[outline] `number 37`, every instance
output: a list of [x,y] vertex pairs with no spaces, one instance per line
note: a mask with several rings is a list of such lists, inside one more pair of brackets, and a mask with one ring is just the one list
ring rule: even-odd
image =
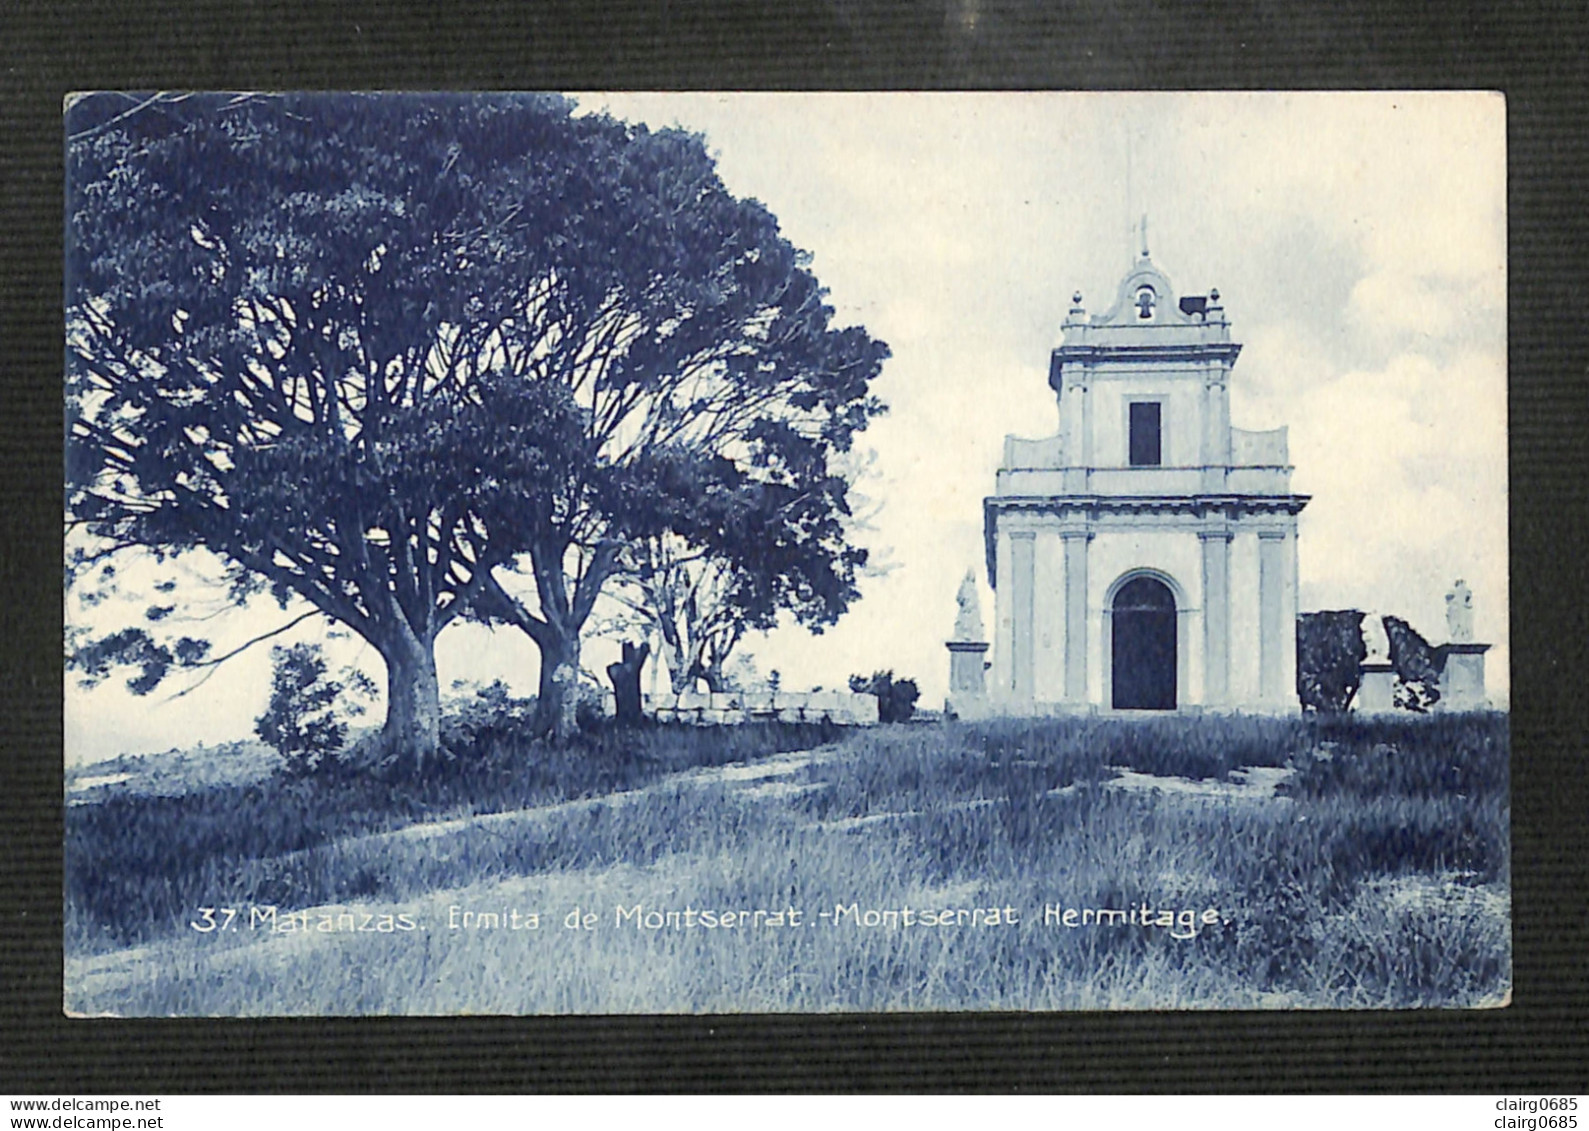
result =
[[[192,929],[201,933],[208,933],[219,929],[223,930],[230,926],[237,914],[237,910],[230,908],[197,908],[199,918],[189,924]],[[217,922],[216,917],[217,911],[223,917],[221,922]]]

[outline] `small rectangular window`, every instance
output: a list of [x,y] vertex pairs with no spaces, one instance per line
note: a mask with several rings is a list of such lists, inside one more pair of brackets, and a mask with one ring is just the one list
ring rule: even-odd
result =
[[1131,466],[1159,466],[1161,462],[1161,405],[1157,402],[1134,402],[1129,405],[1129,462]]

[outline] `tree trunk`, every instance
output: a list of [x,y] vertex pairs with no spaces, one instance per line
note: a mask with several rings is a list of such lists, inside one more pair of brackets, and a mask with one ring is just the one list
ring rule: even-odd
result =
[[607,666],[606,670],[614,690],[617,722],[621,725],[639,725],[643,720],[642,699],[640,683],[642,670],[650,650],[649,643],[643,643],[637,648],[633,643],[625,641],[622,646],[622,660]]
[[695,690],[689,678],[689,665],[683,648],[676,638],[670,640],[664,632],[662,647],[672,693],[676,695]]
[[404,625],[380,649],[387,668],[387,715],[379,738],[380,760],[408,767],[418,778],[439,754],[439,690],[433,645],[423,640]]
[[541,658],[537,711],[537,727],[558,742],[567,741],[577,729],[578,684],[581,640],[578,633],[557,636],[554,631],[546,634],[547,640],[538,642]]

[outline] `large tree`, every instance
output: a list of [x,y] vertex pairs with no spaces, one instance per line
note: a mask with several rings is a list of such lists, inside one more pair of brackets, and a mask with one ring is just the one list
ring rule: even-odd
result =
[[492,369],[501,331],[522,304],[524,249],[565,239],[569,218],[541,200],[568,201],[581,178],[580,134],[561,101],[352,96],[98,96],[78,101],[68,111],[67,521],[100,539],[96,555],[139,546],[174,552],[202,546],[228,562],[236,596],[267,586],[284,602],[295,596],[363,635],[386,661],[388,689],[383,748],[420,768],[438,747],[438,707],[433,642],[516,547],[497,516],[535,486],[537,473],[561,442],[559,405],[526,412],[526,390],[505,390]]
[[[859,330],[831,331],[821,291],[765,209],[725,193],[697,136],[628,126],[545,96],[96,96],[68,111],[68,523],[99,540],[92,558],[128,547],[211,550],[228,562],[238,596],[266,587],[348,625],[376,647],[388,667],[388,706],[381,746],[421,769],[439,743],[434,638],[459,615],[503,616],[529,631],[542,650],[542,717],[556,731],[571,729],[579,631],[628,540],[699,522],[674,484],[712,482],[700,469],[728,465],[769,483],[797,484],[849,440],[877,408],[866,389],[886,350]],[[521,598],[511,578],[521,564],[534,576],[534,595]]]
[[583,220],[578,241],[529,293],[502,357],[502,373],[566,409],[570,426],[548,485],[513,514],[533,590],[526,592],[507,569],[498,570],[473,601],[478,616],[520,626],[541,652],[539,705],[542,724],[557,733],[572,731],[582,632],[603,589],[617,576],[633,575],[647,548],[671,540],[711,551],[738,569],[742,614],[756,623],[780,603],[818,623],[838,615],[853,595],[853,574],[865,556],[845,541],[849,481],[843,471],[854,437],[882,407],[868,391],[888,351],[858,327],[839,328],[805,255],[781,236],[776,220],[758,201],[737,199],[723,185],[700,137],[609,125],[589,165],[589,197],[604,203]]

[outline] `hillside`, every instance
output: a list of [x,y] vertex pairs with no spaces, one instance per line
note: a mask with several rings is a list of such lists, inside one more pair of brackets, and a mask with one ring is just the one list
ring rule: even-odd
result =
[[93,1014],[250,1014],[668,1012],[849,1010],[1484,1006],[1504,1003],[1510,986],[1506,717],[1477,715],[1377,722],[1186,718],[896,726],[846,732],[773,728],[641,732],[562,754],[502,742],[447,783],[419,787],[270,778],[173,797],[122,796],[68,811],[68,1010]]

